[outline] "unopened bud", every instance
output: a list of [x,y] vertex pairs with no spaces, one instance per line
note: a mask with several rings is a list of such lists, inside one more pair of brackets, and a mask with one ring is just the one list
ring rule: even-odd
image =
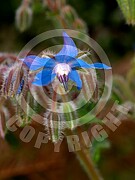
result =
[[31,24],[32,20],[32,16],[33,12],[32,14],[32,9],[28,6],[21,5],[16,12],[16,25],[18,29],[22,32],[29,28]]
[[61,119],[60,115],[55,113],[49,112],[48,112],[44,114],[44,120],[45,130],[47,138],[53,142],[54,143],[58,142],[58,141],[63,139],[63,132],[64,134],[63,130],[65,129],[65,121]]
[[82,30],[86,30],[87,28],[85,23],[82,19],[79,18],[75,19],[75,21],[73,23],[74,28],[77,29]]
[[4,72],[3,76],[2,91],[2,95],[6,97],[14,97],[16,95],[24,94],[26,92],[28,79],[28,74],[27,70],[23,67],[19,68],[20,64],[17,63],[11,67],[5,72]]
[[63,17],[67,22],[68,23],[74,22],[77,17],[77,13],[76,12],[71,6],[68,5],[64,6],[61,10],[61,16],[63,16]]

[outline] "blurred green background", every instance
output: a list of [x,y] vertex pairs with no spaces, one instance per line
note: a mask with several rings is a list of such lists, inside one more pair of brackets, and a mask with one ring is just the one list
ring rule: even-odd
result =
[[[125,20],[116,1],[114,0],[109,1],[105,0],[104,1],[96,0],[89,0],[91,1],[85,0],[86,1],[78,0],[67,0],[67,4],[71,5],[76,11],[80,18],[84,20],[87,25],[89,35],[98,42],[105,51],[111,61],[117,61],[128,53],[133,51],[135,40],[135,28],[126,24]],[[55,24],[57,23],[52,20],[57,13],[51,12],[47,6],[44,7],[40,0],[35,0],[32,6],[33,14],[32,23],[30,27],[25,31],[21,34],[15,26],[15,13],[17,9],[20,5],[22,1],[16,0],[9,0],[7,1],[3,1],[0,7],[0,43],[2,44],[0,48],[1,51],[15,52],[20,50],[28,41],[36,35],[45,31],[56,28],[60,28],[59,24]]]

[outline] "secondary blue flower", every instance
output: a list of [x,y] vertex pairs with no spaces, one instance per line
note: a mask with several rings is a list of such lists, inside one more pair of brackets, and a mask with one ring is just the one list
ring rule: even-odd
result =
[[67,83],[69,79],[76,83],[78,89],[81,89],[82,87],[82,82],[79,75],[77,71],[78,68],[85,68],[104,69],[110,69],[112,68],[102,63],[99,63],[89,64],[82,60],[83,59],[76,58],[78,54],[78,51],[76,46],[73,40],[64,32],[63,33],[64,43],[63,47],[53,58],[45,57],[40,57],[32,55],[28,56],[24,59],[20,59],[28,66],[29,69],[33,71],[42,68],[39,73],[37,73],[33,82],[34,85],[39,86],[45,86],[51,83],[54,79],[56,76],[59,80],[61,84],[62,83],[64,86],[65,90],[69,89],[68,88]]

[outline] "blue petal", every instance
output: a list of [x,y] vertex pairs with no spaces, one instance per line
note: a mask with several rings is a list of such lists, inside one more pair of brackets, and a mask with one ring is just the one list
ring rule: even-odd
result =
[[54,79],[56,75],[57,74],[53,73],[51,69],[45,69],[41,71],[37,74],[36,75],[34,81],[31,83],[37,86],[45,86],[51,83]]
[[107,64],[99,63],[93,63],[95,64],[90,64],[91,68],[100,69],[108,69],[106,70],[113,69],[111,67],[106,65]]
[[56,64],[55,60],[50,58],[45,58],[41,57],[43,58],[33,55],[29,55],[31,56],[27,56],[27,57],[23,59],[19,59],[22,61],[27,65],[30,70],[36,70],[43,67],[49,68],[53,68]]
[[71,68],[91,68],[90,64],[89,64],[84,61],[80,59],[76,59],[76,60],[71,61],[73,62],[67,63],[69,64]]
[[73,40],[64,32],[63,33],[64,43],[63,48],[59,51],[61,52],[57,53],[55,57],[58,62],[60,62],[60,63],[69,61],[77,56],[78,52],[77,48]]
[[22,79],[19,86],[16,94],[20,94],[22,91],[24,84],[24,79]]
[[102,69],[110,69],[112,68],[102,63],[99,63],[89,64],[84,61],[80,59],[77,59],[73,61],[70,63],[71,68],[87,68]]
[[70,79],[76,83],[77,84],[77,88],[80,90],[82,87],[82,82],[78,73],[76,70],[72,70],[69,74],[69,79]]

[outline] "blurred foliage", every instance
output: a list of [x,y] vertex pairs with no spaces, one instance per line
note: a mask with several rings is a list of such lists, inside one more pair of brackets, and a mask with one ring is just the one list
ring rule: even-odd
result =
[[113,179],[120,180],[125,180],[129,179],[130,180],[135,179],[135,170],[134,172],[135,166],[135,143],[134,138],[135,140],[135,122],[132,120],[126,119],[128,120],[123,120],[122,123],[117,131],[114,132],[116,133],[110,133],[109,136],[109,140],[111,145],[110,148],[104,149],[102,149],[102,152],[101,157],[99,161],[98,166],[100,169],[105,180],[115,180]]
[[14,133],[8,130],[5,136],[5,140],[8,142],[11,147],[15,149],[19,148],[20,143],[20,139],[15,136]]
[[121,12],[120,11],[116,1],[115,0],[111,1],[106,0],[102,1],[98,0],[83,1],[79,0],[68,0],[68,1],[79,13],[81,18],[87,23],[88,29],[90,36],[96,40],[106,52],[111,62],[113,62],[119,59],[127,53],[132,52],[135,39],[134,37],[135,31],[135,29],[125,24],[125,21]]
[[130,25],[131,23],[131,25],[135,25],[135,0],[117,0],[118,3],[122,11],[127,23]]
[[[15,28],[14,23],[15,25],[15,11],[22,5],[22,1],[14,0],[9,0],[8,3],[5,0],[0,7],[0,16],[1,22],[0,37],[0,41],[3,45],[0,48],[1,51],[5,51],[7,50],[10,52],[14,51],[14,52],[18,51],[31,39],[38,34],[51,29],[63,27],[62,22],[60,19],[64,19],[64,23],[66,23],[66,27],[68,28],[81,30],[80,27],[81,26],[83,31],[88,32],[92,38],[94,38],[101,46],[105,51],[109,57],[111,62],[119,59],[127,53],[132,52],[133,46],[135,40],[134,36],[135,32],[135,29],[130,26],[126,25],[121,12],[120,11],[116,1],[111,1],[103,0],[105,1],[95,0],[88,1],[76,0],[68,0],[62,4],[62,6],[59,11],[54,12],[47,4],[42,1],[36,0],[32,1],[29,6],[33,13],[31,20],[32,20],[31,25],[28,29],[20,34]],[[8,32],[11,38],[6,37]],[[64,16],[68,19],[65,22]],[[73,21],[73,16],[76,18]],[[78,23],[80,24],[78,28]]]
[[131,62],[131,67],[127,74],[125,76],[115,75],[114,76],[113,81],[112,98],[114,101],[117,100],[118,100],[120,104],[121,104],[125,107],[129,109],[128,115],[126,115],[130,118],[134,119],[135,117],[135,96],[134,92],[135,86],[135,78],[134,80],[135,74],[135,56],[134,56]]
[[110,143],[108,139],[103,140],[105,141],[99,142],[97,140],[93,139],[92,144],[92,148],[90,150],[92,154],[93,161],[97,164],[98,164],[101,159],[101,156],[102,150],[105,150],[110,148]]

